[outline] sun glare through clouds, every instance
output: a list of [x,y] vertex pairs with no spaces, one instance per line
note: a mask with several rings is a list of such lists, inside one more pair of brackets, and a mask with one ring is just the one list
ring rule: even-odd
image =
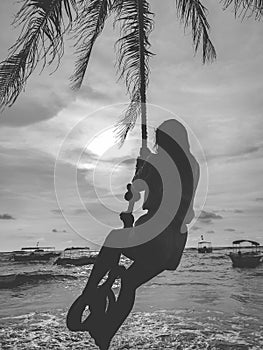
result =
[[100,133],[94,137],[87,147],[87,150],[99,156],[101,156],[107,151],[111,148],[116,145],[116,138],[114,134],[114,130],[113,128],[109,128]]

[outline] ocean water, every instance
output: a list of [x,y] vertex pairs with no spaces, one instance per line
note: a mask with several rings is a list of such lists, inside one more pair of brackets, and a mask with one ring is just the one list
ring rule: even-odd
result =
[[[263,350],[263,264],[253,269],[243,269],[233,268],[226,250],[215,251],[211,254],[203,255],[188,249],[184,254],[179,269],[174,272],[165,272],[138,289],[135,306],[132,312],[114,338],[110,349],[175,349],[186,350],[190,349],[229,350]],[[0,283],[0,349],[97,349],[88,333],[74,333],[67,330],[65,323],[65,316],[68,308],[84,287],[92,266],[74,267],[61,267],[54,265],[52,261],[43,263],[16,263],[10,260],[10,254],[2,253],[0,257],[0,275],[16,274],[16,283],[12,285],[4,285]],[[115,292],[119,288],[116,283]]]

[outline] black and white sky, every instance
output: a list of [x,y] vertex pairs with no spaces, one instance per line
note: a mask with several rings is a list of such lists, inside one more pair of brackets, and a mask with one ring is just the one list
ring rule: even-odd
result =
[[[94,49],[85,81],[79,94],[69,89],[69,77],[74,68],[74,51],[70,42],[66,46],[62,63],[56,72],[50,76],[55,67],[51,67],[40,74],[41,65],[30,78],[25,89],[14,106],[5,110],[0,117],[0,220],[1,250],[12,250],[39,242],[45,245],[54,245],[59,249],[74,245],[88,245],[83,237],[99,243],[112,227],[121,227],[117,212],[126,209],[126,204],[121,198],[126,186],[134,171],[132,158],[139,153],[139,129],[137,125],[123,149],[113,146],[112,128],[128,100],[124,84],[116,80],[114,44],[119,30],[113,31],[110,20]],[[212,39],[217,51],[217,59],[213,64],[203,65],[200,54],[194,55],[190,32],[184,30],[177,18],[173,0],[162,1],[150,0],[152,10],[155,14],[155,29],[151,36],[152,50],[156,55],[150,60],[151,72],[147,102],[153,105],[149,110],[149,123],[154,128],[173,113],[185,124],[189,131],[192,150],[201,163],[201,188],[196,203],[197,212],[201,215],[191,228],[187,245],[195,247],[202,234],[216,245],[229,245],[234,239],[243,238],[255,239],[262,243],[263,205],[262,173],[263,167],[263,65],[263,23],[250,18],[246,20],[236,19],[230,9],[224,12],[219,1],[204,2],[208,8]],[[6,58],[8,50],[20,31],[10,25],[17,8],[15,1],[1,0],[0,5],[0,61]],[[56,165],[56,190],[54,186],[54,170]],[[99,166],[96,159],[102,156]],[[206,183],[209,189],[205,195]],[[110,151],[102,155],[110,147]],[[95,180],[96,192],[93,185]]]

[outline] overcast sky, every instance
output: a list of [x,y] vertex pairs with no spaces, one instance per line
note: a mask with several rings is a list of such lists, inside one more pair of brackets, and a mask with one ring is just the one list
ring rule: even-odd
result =
[[[72,48],[67,44],[64,58],[58,70],[51,77],[52,67],[39,75],[41,66],[29,80],[25,89],[13,107],[5,110],[0,117],[0,216],[1,250],[12,250],[38,242],[42,245],[54,245],[58,250],[73,245],[90,245],[83,237],[99,243],[112,228],[122,226],[117,214],[128,206],[122,199],[126,184],[133,177],[134,167],[133,159],[139,152],[139,128],[135,128],[122,150],[112,146],[111,128],[118,119],[128,100],[123,82],[116,81],[114,43],[118,35],[109,22],[96,44],[84,84],[78,95],[69,89],[69,77],[74,68],[74,57]],[[150,0],[155,15],[155,29],[151,36],[152,50],[156,55],[150,60],[151,69],[148,102],[154,106],[149,108],[149,125],[157,127],[162,121],[176,114],[189,130],[192,151],[201,163],[201,182],[195,208],[201,215],[191,228],[187,246],[196,246],[202,234],[215,245],[230,245],[234,239],[247,238],[258,240],[262,245],[263,201],[262,177],[263,137],[263,48],[262,44],[263,24],[252,19],[244,21],[235,18],[231,10],[223,11],[218,0],[208,7],[212,38],[217,51],[217,60],[212,64],[203,66],[199,54],[194,57],[190,32],[184,32],[176,17],[174,1]],[[9,25],[18,6],[9,0],[1,0],[0,5],[0,60],[4,59],[18,32]],[[54,168],[56,162],[56,190],[54,186]],[[208,181],[208,191],[205,197],[206,182]],[[98,164],[97,159],[102,156]]]

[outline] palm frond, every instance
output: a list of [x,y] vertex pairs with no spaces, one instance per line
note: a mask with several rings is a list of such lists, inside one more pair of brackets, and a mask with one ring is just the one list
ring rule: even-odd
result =
[[[122,119],[116,124],[117,137],[121,144],[125,141],[128,131],[134,128],[138,115],[142,115],[142,124],[146,125],[146,110],[145,106],[146,100],[146,91],[149,80],[149,59],[152,55],[149,49],[150,47],[149,36],[153,28],[153,24],[152,13],[149,7],[148,1],[144,0],[116,0],[113,8],[116,12],[116,17],[115,26],[118,22],[120,25],[121,38],[116,42],[117,54],[117,67],[119,74],[119,79],[124,79],[127,89],[127,91],[130,96],[131,102]],[[143,131],[143,138],[146,139],[146,131]]]
[[225,9],[233,5],[236,18],[238,16],[244,17],[242,18],[254,16],[256,20],[261,20],[263,16],[263,0],[221,0],[221,1],[224,5]]
[[[39,61],[43,58],[43,69],[47,64],[49,65],[57,58],[59,64],[61,58],[64,50],[63,41],[63,34],[69,27],[73,20],[73,12],[77,13],[77,0],[24,0],[21,8],[17,14],[14,21],[14,25],[22,26],[21,34],[15,44],[11,47],[9,57],[0,64],[0,108],[7,106],[11,106],[16,100],[23,89],[28,78],[32,73]],[[65,18],[67,18],[68,24],[65,23]],[[47,63],[47,56],[50,58]]]
[[101,33],[104,27],[105,21],[109,14],[112,8],[112,0],[90,0],[87,4],[83,3],[80,9],[80,14],[73,29],[75,33],[74,38],[78,40],[75,45],[77,48],[76,54],[77,52],[78,57],[73,75],[71,77],[71,85],[73,89],[79,89],[83,81],[88,65],[93,46],[96,40]]
[[210,27],[207,18],[207,9],[202,4],[199,0],[176,0],[176,4],[177,12],[179,18],[184,24],[185,28],[191,26],[193,41],[194,49],[196,53],[202,40],[202,51],[203,63],[209,61],[213,61],[216,57],[216,52],[214,47],[210,39],[209,34]]
[[132,96],[132,98],[127,109],[124,111],[123,116],[116,124],[115,126],[116,138],[120,145],[124,145],[123,144],[130,130],[134,128],[137,119],[141,114],[141,100],[139,91],[137,90]]

